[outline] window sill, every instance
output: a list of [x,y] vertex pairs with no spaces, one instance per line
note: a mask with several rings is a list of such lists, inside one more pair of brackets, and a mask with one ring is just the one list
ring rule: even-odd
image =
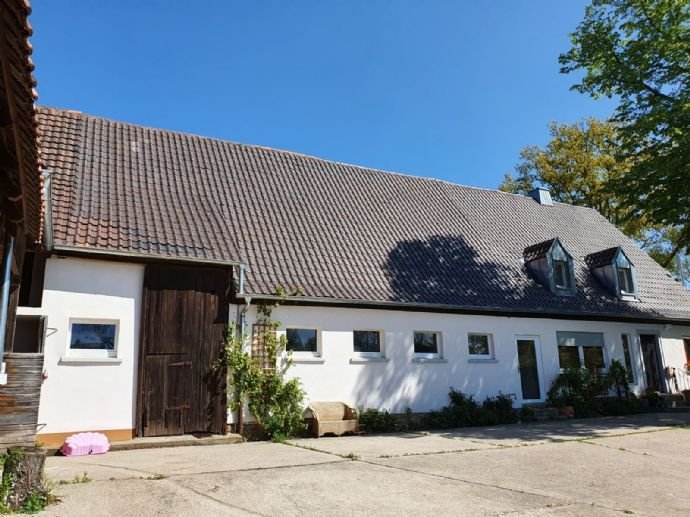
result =
[[467,362],[470,363],[498,363],[498,360],[494,358],[486,357],[488,358],[469,358]]
[[411,361],[414,363],[447,363],[448,361],[447,359],[441,358],[415,358]]
[[372,356],[374,357],[360,356],[352,356],[350,359],[350,364],[376,363],[386,363],[389,359],[383,356],[378,357]]
[[311,356],[301,357],[292,355],[291,359],[293,363],[298,364],[322,364],[326,361],[323,357],[317,356]]
[[106,365],[113,365],[120,364],[123,362],[123,358],[113,357],[74,357],[62,356],[60,359],[58,364],[62,365],[81,364]]

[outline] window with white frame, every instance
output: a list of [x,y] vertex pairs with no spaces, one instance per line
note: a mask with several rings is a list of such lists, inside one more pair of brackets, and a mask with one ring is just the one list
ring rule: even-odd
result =
[[383,357],[381,331],[377,330],[353,330],[353,351],[355,355],[365,357]]
[[631,339],[629,334],[622,334],[621,339],[624,356],[625,367],[627,374],[627,379],[630,384],[634,383],[633,365],[632,360],[631,343]]
[[441,339],[440,332],[428,331],[414,331],[414,350],[415,358],[424,359],[436,359],[441,357]]
[[297,353],[309,353],[315,355],[319,353],[318,342],[318,330],[314,328],[286,328],[286,341],[287,339],[286,350]]
[[493,337],[491,334],[475,333],[468,333],[468,351],[470,359],[491,359],[494,357],[493,344]]
[[115,320],[75,319],[70,321],[70,326],[68,342],[68,355],[74,357],[117,357],[118,326],[119,322]]
[[584,332],[557,332],[557,337],[560,369],[581,368],[585,368],[593,372],[600,372],[605,371],[606,367],[604,347],[604,337],[603,333]]

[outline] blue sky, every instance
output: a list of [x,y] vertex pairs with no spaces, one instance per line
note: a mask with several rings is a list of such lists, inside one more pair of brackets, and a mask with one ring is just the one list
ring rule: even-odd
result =
[[283,149],[360,165],[449,180],[468,185],[496,188],[505,172],[512,170],[522,146],[547,142],[547,124],[552,120],[573,122],[588,116],[607,117],[614,105],[605,99],[597,101],[568,90],[575,78],[559,74],[558,55],[569,47],[568,33],[574,30],[583,14],[586,1],[521,0],[463,1],[351,0],[250,1],[60,0],[34,0],[31,19],[39,103],[130,122]]

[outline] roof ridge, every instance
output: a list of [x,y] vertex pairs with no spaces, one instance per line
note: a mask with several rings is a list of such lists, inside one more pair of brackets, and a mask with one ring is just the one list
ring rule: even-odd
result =
[[[85,113],[79,110],[66,109],[50,106],[37,106],[38,111],[49,110],[76,115],[86,118],[96,119],[118,124],[128,125],[157,132],[170,133],[183,136],[203,139],[255,149],[259,149],[318,161],[332,164],[360,169],[366,171],[398,176],[443,184],[458,188],[462,188],[507,195],[526,200],[532,200],[529,196],[517,193],[507,192],[501,190],[462,184],[438,178],[365,166],[316,156],[308,154],[256,144],[244,143],[217,137],[207,136],[171,129],[164,129],[137,123],[133,123]],[[594,208],[554,201],[554,204],[597,211]]]

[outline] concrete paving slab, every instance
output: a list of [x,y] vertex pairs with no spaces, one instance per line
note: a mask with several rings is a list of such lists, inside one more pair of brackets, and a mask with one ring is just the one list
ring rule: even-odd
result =
[[577,440],[593,437],[599,437],[666,429],[670,427],[690,425],[690,413],[655,413],[621,417],[613,417],[521,424],[475,428],[463,428],[430,432],[434,435],[450,438],[457,438],[494,445],[511,446],[517,446]]
[[[690,470],[690,460],[687,455],[670,462],[661,461],[657,458],[600,446],[593,443],[572,441],[533,446],[482,450],[464,454],[460,453],[431,456],[414,456],[375,460],[380,463],[414,472],[420,472],[497,487],[534,493],[574,503],[595,504],[608,509],[626,510],[653,515],[688,515],[690,511],[690,495],[686,473]],[[650,434],[629,435],[630,440],[646,440]],[[665,436],[678,431],[672,430],[657,433]]]
[[163,516],[196,516],[201,517],[221,515],[253,515],[251,513],[209,497],[205,497],[175,483],[164,480],[152,481],[131,479],[115,481],[96,481],[82,485],[58,486],[55,491],[62,501],[49,507],[39,515],[47,517]]
[[[669,461],[674,462],[686,457],[690,462],[690,429],[684,428],[682,429],[673,429],[666,431],[601,438],[588,440],[600,446],[650,456],[660,461]],[[688,486],[690,487],[690,470],[689,468]]]
[[357,461],[306,466],[268,471],[253,471],[178,477],[175,481],[194,491],[263,515],[367,515],[388,516],[410,515],[459,516],[494,515],[512,511],[529,511],[560,504],[557,499],[459,482],[438,477],[387,468]]
[[350,436],[291,440],[287,443],[310,449],[315,449],[342,456],[353,454],[362,459],[372,459],[387,456],[396,456],[416,454],[426,454],[456,451],[463,451],[492,448],[491,444],[463,439],[449,439],[439,435],[416,433],[398,433],[394,434]]
[[276,468],[293,465],[310,464],[338,461],[345,461],[335,456],[267,442],[252,442],[243,444],[200,447],[189,447],[120,451],[100,455],[76,457],[48,457],[46,463],[46,473],[52,481],[71,480],[85,472],[94,480],[108,480],[113,477],[119,479],[146,477],[157,474],[170,475],[239,470]]

